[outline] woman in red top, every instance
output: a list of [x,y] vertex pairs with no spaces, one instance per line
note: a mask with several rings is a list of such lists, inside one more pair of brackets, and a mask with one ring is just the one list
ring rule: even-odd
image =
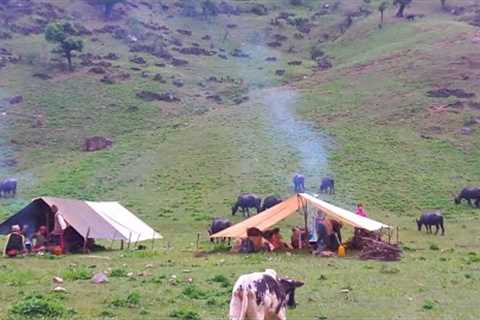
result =
[[358,203],[357,206],[356,210],[356,214],[364,217],[368,217],[368,215],[365,209],[364,208],[362,203]]

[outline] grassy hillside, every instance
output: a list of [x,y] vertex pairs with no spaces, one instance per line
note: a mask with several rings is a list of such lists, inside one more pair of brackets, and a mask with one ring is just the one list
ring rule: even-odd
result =
[[[62,60],[57,62],[42,34],[13,32],[12,26],[36,25],[43,11],[38,4],[30,15],[17,12],[0,29],[12,36],[0,42],[0,46],[22,60],[0,67],[1,145],[1,175],[17,177],[20,186],[18,198],[1,200],[1,218],[10,215],[34,197],[45,195],[95,200],[116,199],[162,233],[165,238],[146,251],[114,251],[95,256],[33,257],[0,261],[0,314],[6,318],[24,318],[17,311],[31,294],[43,294],[54,309],[73,308],[73,313],[58,311],[64,318],[88,319],[225,319],[231,288],[239,274],[271,268],[307,283],[298,292],[298,309],[288,311],[290,319],[476,319],[480,309],[475,303],[480,284],[478,252],[480,248],[478,209],[453,205],[453,194],[463,186],[479,184],[478,116],[477,29],[469,24],[477,8],[468,1],[447,1],[451,9],[465,7],[462,16],[441,10],[439,0],[414,1],[406,12],[426,15],[412,22],[394,17],[394,7],[386,10],[384,28],[378,29],[378,1],[341,1],[336,9],[330,1],[305,1],[304,6],[291,6],[288,1],[229,1],[241,8],[239,16],[223,14],[213,17],[186,17],[173,1],[154,1],[150,6],[134,0],[116,7],[112,20],[105,21],[100,9],[82,1],[51,1],[61,17],[87,27],[93,34],[81,36],[94,64],[101,64],[106,74],[91,73],[93,65],[82,65],[79,53],[74,59],[74,72],[66,71]],[[211,217],[230,216],[230,207],[237,194],[243,191],[286,196],[291,192],[289,182],[295,171],[306,173],[308,189],[314,193],[322,176],[332,174],[337,182],[337,195],[325,199],[351,210],[357,201],[364,202],[371,217],[399,227],[405,257],[398,263],[361,262],[353,256],[343,259],[323,259],[304,254],[229,255],[221,251],[195,258],[197,232],[201,237],[200,250],[212,250],[205,233]],[[446,236],[437,237],[417,232],[413,218],[428,209],[441,209],[446,217]],[[113,148],[87,154],[80,149],[84,138],[97,135],[113,138]],[[189,61],[181,67],[153,52],[130,52],[136,44],[152,45],[157,49],[164,46],[176,58]],[[475,96],[466,98],[432,98],[426,93],[441,89],[460,89]],[[174,93],[180,102],[142,101],[137,92]],[[95,286],[86,279],[94,272],[110,269],[113,275],[105,286]],[[50,293],[52,276],[63,276],[68,293],[59,297]],[[285,18],[271,24],[283,11],[308,20],[309,33],[299,31],[306,26]],[[180,49],[196,47],[216,51],[208,56],[180,54]],[[127,37],[115,38],[112,33],[96,31],[108,25],[125,30]],[[269,10],[265,16],[249,12],[250,6],[262,3]],[[301,223],[300,216],[281,224],[287,238],[289,227]],[[311,50],[315,47],[325,52],[319,62],[312,60]],[[250,57],[234,57],[230,53],[239,48]],[[24,98],[20,104],[7,103],[16,94]],[[341,31],[348,15],[353,16],[351,26]],[[145,58],[145,65],[131,62],[136,55]],[[112,85],[99,81],[106,75],[116,80]],[[102,58],[111,52],[119,56],[116,61]],[[269,44],[283,37],[288,37],[278,46]],[[2,6],[1,17],[13,12]],[[334,67],[322,70],[326,60]],[[183,80],[183,87],[173,84],[174,80]],[[37,74],[49,76],[43,81]]]

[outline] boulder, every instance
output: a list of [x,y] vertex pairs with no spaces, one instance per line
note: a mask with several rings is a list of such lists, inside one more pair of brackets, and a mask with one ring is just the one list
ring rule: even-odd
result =
[[180,79],[176,79],[172,81],[172,84],[176,86],[177,87],[183,87],[184,85],[184,81]]
[[88,152],[92,152],[105,149],[111,147],[113,143],[111,139],[100,136],[93,136],[95,137],[86,138],[82,147],[82,151]]
[[18,96],[14,96],[10,98],[9,99],[9,103],[12,105],[18,104],[22,102],[23,102],[23,96],[19,95]]
[[96,273],[91,279],[91,283],[98,284],[108,283],[108,278],[106,274],[102,272],[98,272],[100,273]]
[[92,67],[89,71],[90,73],[101,74],[105,74],[106,72],[106,70],[99,66],[95,66],[97,67]]
[[134,63],[139,64],[146,64],[146,60],[143,57],[139,56],[133,56],[135,57],[131,57],[129,60]]
[[117,60],[121,57],[118,54],[114,53],[110,53],[106,55],[102,58],[109,60]]
[[142,91],[138,93],[137,92],[136,96],[141,99],[145,101],[149,101],[149,102],[157,100],[159,101],[174,102],[179,101],[179,100],[174,93],[170,92],[160,94],[158,93],[147,91]]

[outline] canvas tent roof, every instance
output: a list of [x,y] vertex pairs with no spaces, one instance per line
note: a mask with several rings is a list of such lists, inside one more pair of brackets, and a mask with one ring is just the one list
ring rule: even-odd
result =
[[239,223],[234,225],[211,236],[211,238],[221,238],[226,237],[237,238],[246,237],[246,230],[252,227],[255,227],[264,231],[293,214],[298,210],[302,208],[305,204],[310,205],[322,210],[328,216],[351,226],[365,229],[370,231],[374,231],[392,228],[389,226],[371,219],[363,217],[356,214],[323,201],[305,193],[302,193],[291,197],[275,206]]
[[11,226],[15,224],[23,225],[27,224],[31,230],[37,229],[41,224],[45,225],[49,222],[47,216],[51,206],[55,204],[67,223],[73,227],[76,231],[84,237],[88,237],[97,239],[124,240],[141,241],[151,239],[161,239],[162,236],[117,202],[93,202],[70,199],[47,197],[43,197],[35,199],[23,209],[0,224],[0,233],[5,234],[9,232]]

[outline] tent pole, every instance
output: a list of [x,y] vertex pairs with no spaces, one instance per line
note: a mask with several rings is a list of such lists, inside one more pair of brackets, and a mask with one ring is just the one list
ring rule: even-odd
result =
[[306,237],[308,241],[309,230],[308,232],[308,209],[307,202],[305,201],[303,209],[304,209],[304,217],[305,231]]
[[130,249],[131,239],[131,235],[132,237],[131,231],[129,234],[129,238],[127,246],[127,249]]
[[153,231],[152,236],[152,252],[154,248],[155,235],[155,231]]
[[124,241],[122,238],[121,242],[121,246],[120,250],[124,250]]
[[110,248],[112,251],[113,248],[114,240],[117,232],[116,229],[113,235],[111,244]]
[[140,232],[137,238],[137,241],[135,242],[134,247],[136,247],[138,243],[141,236]]
[[397,225],[396,230],[396,243],[398,246],[399,242],[399,228]]
[[87,243],[90,233],[90,227],[88,227],[86,237],[85,235],[83,247],[83,252],[84,254],[87,253]]

